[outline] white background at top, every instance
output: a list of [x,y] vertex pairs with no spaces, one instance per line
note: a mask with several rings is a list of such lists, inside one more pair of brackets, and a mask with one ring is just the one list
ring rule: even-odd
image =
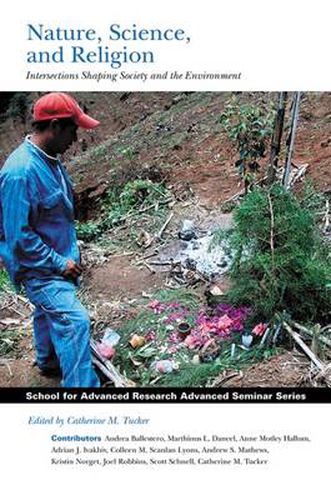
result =
[[[91,2],[60,0],[53,2],[34,0],[27,2],[12,0],[4,5],[0,21],[1,44],[1,67],[0,90],[201,90],[331,90],[330,51],[330,9],[328,1],[258,0],[205,1],[201,2],[170,0],[164,2],[150,2],[145,0],[116,2],[95,0]],[[158,61],[149,70],[157,71],[188,70],[199,72],[241,72],[245,75],[242,81],[185,81],[162,81],[143,83],[135,81],[114,86],[107,81],[97,84],[86,81],[64,81],[50,82],[24,80],[27,69],[38,71],[68,71],[90,69],[94,71],[112,70],[105,64],[83,65],[44,65],[32,67],[24,63],[25,53],[30,47],[26,41],[26,26],[27,22],[59,25],[66,27],[94,27],[104,32],[111,23],[118,23],[130,26],[133,22],[142,27],[184,27],[191,37],[190,45],[181,44],[153,43]],[[122,68],[133,71],[144,71],[144,66],[135,66]]]

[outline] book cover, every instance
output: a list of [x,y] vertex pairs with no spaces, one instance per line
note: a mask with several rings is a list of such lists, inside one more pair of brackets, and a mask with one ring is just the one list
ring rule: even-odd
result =
[[[292,495],[303,499],[327,492],[327,453],[330,443],[330,208],[331,106],[327,7],[319,0],[313,3],[262,2],[258,0],[195,4],[172,2],[155,6],[146,0],[115,5],[100,0],[92,4],[57,2],[53,7],[36,0],[25,5],[13,0],[1,17],[0,146],[0,374],[2,490],[5,494],[55,498],[76,494],[83,499],[106,494],[147,498],[219,496],[269,498]],[[36,485],[36,470],[41,472],[42,481]]]

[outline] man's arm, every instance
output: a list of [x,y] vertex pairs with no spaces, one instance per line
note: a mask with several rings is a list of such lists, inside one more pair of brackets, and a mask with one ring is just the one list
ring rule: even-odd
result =
[[3,228],[6,242],[11,252],[16,256],[23,255],[29,259],[29,266],[36,269],[41,268],[48,268],[54,272],[61,274],[67,269],[67,259],[56,252],[44,243],[38,234],[33,231],[29,224],[29,215],[31,206],[31,202],[26,178],[19,176],[7,176],[3,182],[1,190],[1,200],[3,215]]

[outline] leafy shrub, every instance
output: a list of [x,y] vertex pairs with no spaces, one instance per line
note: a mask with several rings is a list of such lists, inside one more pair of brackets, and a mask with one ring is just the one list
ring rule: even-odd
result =
[[29,94],[25,92],[15,92],[9,102],[8,109],[7,107],[6,115],[8,118],[19,119],[23,125],[26,121],[26,118],[31,104],[31,100]]
[[5,291],[8,287],[12,286],[10,284],[9,276],[6,270],[0,268],[0,292]]
[[0,332],[0,357],[4,357],[13,354],[18,351],[19,347],[18,341],[22,339],[25,333],[21,330],[5,330]]
[[325,322],[330,316],[331,302],[328,287],[330,282],[331,260],[328,246],[322,239],[315,221],[313,211],[305,207],[306,202],[299,202],[293,194],[279,185],[274,185],[268,190],[256,189],[249,193],[234,213],[235,226],[229,240],[230,245],[234,252],[234,259],[231,271],[233,286],[229,293],[229,299],[235,303],[250,305],[255,311],[257,316],[269,319],[273,314],[286,310],[298,319]]
[[76,225],[77,235],[78,239],[80,239],[87,242],[90,242],[97,238],[100,235],[100,231],[99,224],[95,222],[89,221],[87,222],[77,222]]
[[264,157],[268,141],[272,134],[274,117],[274,110],[260,107],[253,104],[246,104],[240,105],[235,99],[231,99],[227,104],[220,118],[221,127],[227,132],[229,138],[235,143],[239,157],[235,164],[238,168],[240,174],[244,181],[247,189],[252,181],[255,173],[260,167],[260,159]]
[[145,203],[150,204],[166,196],[166,189],[161,185],[155,184],[148,180],[143,180],[137,179],[137,180],[127,183],[125,187],[120,195],[120,204],[124,211],[134,207],[140,206]]
[[122,190],[113,190],[109,191],[103,203],[102,209],[103,215],[102,219],[98,221],[90,221],[82,223],[77,222],[77,233],[79,238],[85,241],[93,241],[105,232],[120,223],[129,214],[139,213],[139,209],[151,207],[152,210],[155,204],[165,199],[169,194],[166,188],[161,184],[154,183],[149,180],[142,180],[138,179],[127,183]]

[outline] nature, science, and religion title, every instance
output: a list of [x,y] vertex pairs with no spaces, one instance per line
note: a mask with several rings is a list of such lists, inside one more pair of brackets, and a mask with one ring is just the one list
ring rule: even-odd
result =
[[154,64],[157,60],[157,53],[154,47],[161,48],[170,44],[189,44],[191,39],[183,28],[177,27],[150,28],[139,26],[134,23],[129,26],[123,26],[117,23],[108,25],[102,34],[92,27],[66,28],[41,24],[26,24],[27,33],[26,38],[29,44],[29,49],[26,53],[26,63],[31,64],[49,63],[90,64],[107,64],[113,69],[118,69],[127,64]]

